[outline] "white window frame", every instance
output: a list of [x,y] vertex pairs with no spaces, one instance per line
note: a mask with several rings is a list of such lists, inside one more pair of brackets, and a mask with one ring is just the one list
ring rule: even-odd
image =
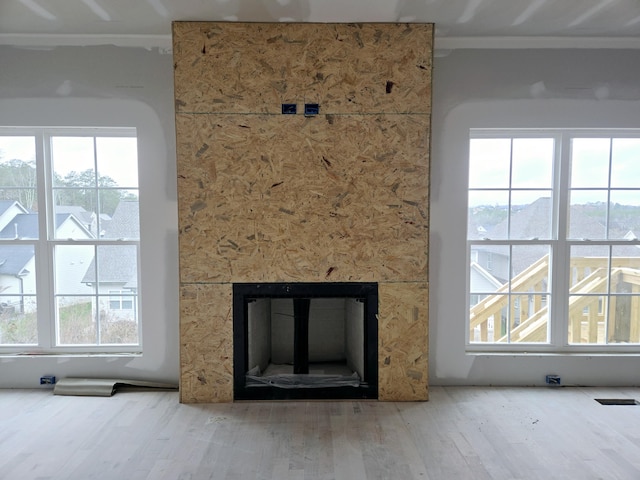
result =
[[[640,129],[618,128],[613,129],[579,128],[551,128],[547,129],[533,128],[469,128],[469,139],[480,138],[554,138],[553,196],[551,240],[493,240],[489,239],[469,240],[468,231],[466,237],[466,284],[465,349],[468,353],[503,353],[507,352],[524,353],[540,353],[609,354],[640,353],[640,344],[569,344],[568,308],[570,267],[570,247],[583,245],[598,246],[637,245],[640,249],[640,239],[614,240],[579,240],[567,238],[567,226],[568,214],[560,216],[559,211],[568,212],[571,150],[571,138],[598,138],[607,137],[640,138]],[[471,305],[471,295],[469,283],[472,245],[549,245],[551,262],[548,343],[483,343],[470,341],[469,312]],[[558,261],[553,258],[565,258],[567,261]]]
[[[37,324],[38,344],[0,345],[0,354],[22,353],[27,352],[60,354],[65,353],[140,353],[142,349],[142,318],[140,310],[140,294],[139,289],[133,302],[137,310],[138,344],[110,344],[106,345],[86,344],[58,344],[56,330],[55,250],[56,246],[74,246],[89,245],[95,247],[115,245],[119,246],[132,245],[136,247],[138,285],[140,285],[140,239],[104,239],[98,238],[89,240],[55,239],[55,216],[51,167],[52,163],[51,138],[56,136],[93,137],[138,137],[136,127],[74,127],[40,126],[34,127],[0,126],[0,136],[26,136],[35,137],[38,210],[47,214],[38,216],[39,238],[24,240],[1,240],[0,245],[34,245],[36,260]],[[107,299],[108,295],[102,294],[97,289],[93,295],[97,301],[99,297]],[[124,188],[112,187],[118,191]],[[139,194],[139,184],[137,188]]]

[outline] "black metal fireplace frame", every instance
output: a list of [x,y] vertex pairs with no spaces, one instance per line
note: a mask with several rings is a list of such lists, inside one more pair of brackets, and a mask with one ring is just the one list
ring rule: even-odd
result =
[[[234,400],[275,400],[298,399],[378,399],[378,287],[377,283],[344,282],[322,283],[233,283],[233,304]],[[332,298],[338,297],[362,299],[364,306],[364,316],[365,320],[364,333],[365,378],[359,387],[346,387],[306,388],[285,389],[271,386],[246,387],[246,373],[248,369],[248,304],[251,300],[261,298],[291,298],[295,299]]]

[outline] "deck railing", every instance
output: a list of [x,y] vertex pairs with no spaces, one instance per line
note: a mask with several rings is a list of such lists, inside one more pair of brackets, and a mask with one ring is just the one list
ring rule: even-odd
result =
[[[611,267],[607,257],[576,257],[571,259],[570,266],[571,280],[568,305],[569,327],[569,343],[575,344],[586,343],[594,344],[605,343],[640,343],[640,257],[616,257],[611,259]],[[548,340],[548,325],[547,284],[549,277],[549,255],[541,258],[496,290],[470,309],[470,338],[472,342],[483,343],[489,342],[508,343],[526,342],[543,343]]]

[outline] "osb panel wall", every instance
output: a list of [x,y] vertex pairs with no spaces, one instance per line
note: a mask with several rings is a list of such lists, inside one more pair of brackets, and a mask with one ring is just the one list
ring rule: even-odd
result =
[[426,278],[428,211],[426,199],[428,172],[425,156],[428,147],[429,117],[403,115],[341,116],[325,115],[309,118],[285,115],[199,115],[177,114],[177,127],[180,132],[178,162],[180,193],[181,282],[363,281],[413,281]]
[[428,358],[426,346],[428,342],[428,331],[425,327],[428,323],[428,283],[380,283],[379,288],[379,334],[378,345],[379,367],[379,399],[387,401],[406,401],[426,399],[428,391]]
[[[174,44],[180,238],[182,377],[183,401],[225,401],[232,390],[230,359],[231,332],[222,351],[214,353],[222,365],[207,365],[200,345],[204,330],[200,323],[212,324],[208,311],[221,322],[221,311],[230,312],[230,302],[215,306],[208,300],[199,305],[183,295],[194,287],[203,296],[207,285],[229,285],[234,282],[315,281],[372,281],[386,284],[380,297],[381,325],[392,325],[380,329],[381,361],[391,362],[380,366],[380,395],[382,399],[415,400],[427,398],[426,290],[428,239],[428,200],[432,25],[368,24],[261,24],[174,22]],[[306,103],[319,103],[321,115],[306,117],[300,113]],[[297,103],[299,115],[281,115],[281,103]],[[414,320],[415,297],[411,284],[420,285],[420,312]],[[210,380],[224,393],[210,393]],[[381,295],[387,288],[402,295]],[[422,356],[415,356],[415,348],[422,350]]]
[[233,398],[233,345],[231,340],[233,335],[232,306],[232,284],[189,285],[184,283],[181,287],[180,297],[181,319],[180,323],[181,337],[181,373],[180,398],[183,403],[218,402],[230,402]]
[[180,112],[217,113],[260,113],[281,114],[281,103],[304,102],[320,103],[322,111],[328,113],[394,113],[431,114],[432,25],[416,24],[323,24],[178,22],[173,24],[176,110]]

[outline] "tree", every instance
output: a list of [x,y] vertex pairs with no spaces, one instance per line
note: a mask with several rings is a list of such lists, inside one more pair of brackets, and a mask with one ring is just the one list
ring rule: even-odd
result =
[[[112,215],[120,200],[124,195],[117,188],[117,184],[110,176],[101,176],[97,178],[97,185],[94,170],[89,169],[81,172],[71,171],[63,178],[56,177],[56,204],[61,205],[68,205],[81,206],[87,211],[107,214]],[[98,208],[98,199],[99,203],[100,208]]]
[[36,171],[35,162],[27,162],[17,159],[13,159],[5,162],[0,162],[0,199],[5,200],[12,200],[20,202],[23,206],[31,210],[37,210]]

